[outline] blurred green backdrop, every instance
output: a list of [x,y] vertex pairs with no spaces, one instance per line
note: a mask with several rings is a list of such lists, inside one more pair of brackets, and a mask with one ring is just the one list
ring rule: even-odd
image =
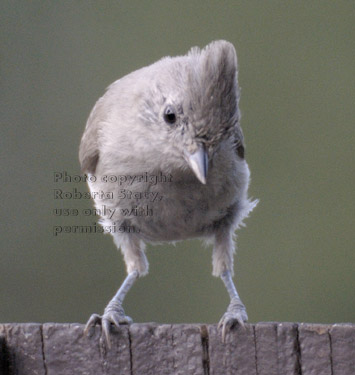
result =
[[[52,189],[86,189],[86,185],[54,183],[53,172],[66,171],[70,174],[79,174],[78,145],[90,110],[107,85],[130,71],[151,63],[166,55],[184,54],[192,46],[203,46],[215,39],[227,39],[237,47],[240,74],[242,123],[247,145],[247,158],[252,174],[250,196],[260,198],[260,204],[247,221],[247,227],[239,231],[235,271],[238,289],[248,310],[250,321],[355,322],[354,187],[355,5],[353,1],[146,1],[4,1],[0,3],[1,51],[0,111],[1,115],[1,203],[0,322],[39,322],[85,322],[92,312],[101,312],[125,276],[123,261],[110,236],[65,234],[54,237],[53,225],[89,225],[94,220],[82,216],[70,218],[53,216],[53,209],[61,207],[78,208],[91,207],[91,201],[54,201]],[[228,304],[228,297],[221,281],[211,276],[211,249],[203,248],[198,240],[171,245],[149,246],[150,274],[136,283],[125,302],[125,311],[137,322],[154,321],[164,323],[193,322],[217,322]]]

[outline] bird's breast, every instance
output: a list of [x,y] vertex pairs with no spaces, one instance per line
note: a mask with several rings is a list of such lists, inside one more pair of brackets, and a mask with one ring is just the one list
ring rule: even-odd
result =
[[210,178],[205,185],[201,184],[193,174],[183,175],[172,175],[166,176],[160,173],[150,176],[143,176],[124,183],[116,182],[105,183],[101,181],[90,186],[91,190],[99,189],[112,193],[109,199],[95,199],[95,204],[97,208],[105,206],[106,210],[103,216],[105,223],[109,222],[119,227],[127,228],[140,236],[143,240],[155,242],[164,241],[175,241],[212,234],[214,225],[228,214],[229,207],[236,201],[238,193],[237,185],[230,177],[226,179],[220,178]]

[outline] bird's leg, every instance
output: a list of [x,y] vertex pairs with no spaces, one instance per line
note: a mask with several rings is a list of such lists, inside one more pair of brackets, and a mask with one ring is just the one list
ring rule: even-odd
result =
[[222,327],[222,341],[225,342],[226,330],[230,328],[237,323],[243,326],[248,319],[246,309],[239,296],[235,286],[233,282],[231,273],[228,269],[221,274],[221,278],[229,294],[230,298],[230,303],[225,313],[222,317],[219,323],[218,328]]
[[106,307],[102,316],[96,314],[92,314],[87,323],[84,332],[87,333],[97,324],[101,324],[102,328],[102,332],[105,338],[108,347],[110,348],[111,345],[110,340],[110,325],[112,324],[118,327],[121,324],[131,324],[132,320],[130,317],[126,316],[122,306],[122,303],[127,293],[135,282],[139,275],[138,271],[133,271],[128,274],[121,286]]

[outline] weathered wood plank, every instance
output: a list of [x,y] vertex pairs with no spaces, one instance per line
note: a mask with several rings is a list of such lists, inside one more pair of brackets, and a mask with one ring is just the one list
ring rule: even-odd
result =
[[301,353],[300,353],[302,369],[302,374],[307,375],[315,375],[317,374],[332,375],[331,360],[331,352],[329,334],[329,326],[316,324],[300,324],[298,329],[299,333],[299,338]]
[[175,368],[174,375],[184,375],[189,374],[200,375],[204,375],[203,359],[203,349],[200,329],[200,325],[193,325],[184,324],[180,325],[172,325],[173,341],[173,346],[175,362]]
[[278,323],[259,323],[255,325],[256,353],[258,375],[292,375],[299,374],[299,370],[300,366],[299,361],[299,357],[297,325],[293,323]]
[[275,375],[355,375],[355,324],[322,325],[318,324],[271,323],[247,324],[243,327],[237,326],[227,334],[225,344],[221,340],[221,332],[216,325],[199,325],[195,324],[163,325],[151,323],[112,328],[111,350],[107,348],[101,337],[101,327],[96,327],[91,338],[84,335],[82,324],[65,324],[48,323],[44,324],[0,324],[0,375],[64,375],[68,374],[141,375]]
[[130,328],[132,359],[132,373],[135,375],[171,375],[190,374],[203,375],[202,354],[203,350],[201,341],[200,328],[196,325],[176,325],[138,324],[133,324]]
[[298,329],[297,324],[291,323],[279,323],[277,326],[277,353],[278,369],[278,373],[284,375],[289,375],[300,374],[300,364],[299,351],[300,351],[298,339]]
[[332,359],[333,375],[355,374],[355,324],[334,324],[330,329],[331,347]]
[[277,335],[277,323],[259,323],[255,325],[256,354],[257,362],[258,375],[278,375],[278,358]]
[[[83,335],[83,330],[81,325],[73,324],[65,324],[45,323],[43,327],[44,356],[48,375],[58,374],[65,375],[72,373],[73,369],[79,374],[94,374],[98,366],[101,362],[99,348],[97,344],[98,338],[96,334],[89,343]],[[91,364],[96,363],[95,368]]]
[[212,325],[208,327],[209,339],[209,349],[210,371],[210,375],[256,375],[256,361],[254,327],[250,324],[246,324],[244,327],[238,326],[232,329],[226,336],[226,342],[222,344],[221,337],[221,332],[216,326]]
[[81,374],[85,375],[96,374],[115,374],[130,375],[130,353],[128,331],[128,327],[123,326],[112,335],[112,346],[110,350],[107,350],[106,345],[100,340],[101,332],[100,327],[96,327],[95,331],[92,337],[88,337],[83,334],[83,326],[80,324],[65,324],[45,323],[43,327],[44,356],[47,370],[47,375],[65,375],[73,374],[73,369],[75,369],[75,374]]
[[39,324],[15,324],[4,324],[0,325],[0,335],[2,343],[0,370],[2,370],[1,374],[7,375],[18,374],[32,374],[45,375],[45,364],[43,358],[43,354],[42,350],[43,346],[42,339],[42,326]]
[[134,374],[139,375],[143,374],[147,375],[160,374],[168,374],[174,371],[174,355],[172,352],[173,341],[172,343],[172,334],[170,325],[141,325],[133,324],[130,329],[132,360],[132,369]]

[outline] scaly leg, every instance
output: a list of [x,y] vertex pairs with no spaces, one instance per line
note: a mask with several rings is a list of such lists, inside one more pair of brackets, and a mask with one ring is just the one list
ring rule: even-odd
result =
[[222,341],[225,342],[226,330],[230,328],[237,323],[244,327],[244,323],[248,320],[246,309],[239,296],[235,286],[233,282],[231,272],[227,270],[221,274],[221,278],[225,285],[230,297],[230,303],[225,313],[222,317],[218,325],[218,329],[222,327]]
[[126,316],[122,306],[122,303],[127,293],[135,282],[139,275],[138,271],[134,271],[128,274],[121,286],[106,307],[102,316],[96,314],[92,314],[87,323],[84,332],[86,335],[97,324],[101,324],[104,337],[109,349],[111,347],[110,336],[110,327],[111,323],[117,327],[121,324],[131,324],[132,320],[130,317]]
[[217,232],[215,238],[215,245],[213,249],[213,276],[220,276],[230,296],[230,303],[225,313],[222,317],[218,325],[218,329],[222,327],[222,341],[225,342],[226,333],[231,327],[237,323],[244,325],[248,318],[245,307],[238,294],[232,279],[233,271],[233,255],[235,246],[232,235],[233,231],[231,228],[226,227]]
[[118,291],[107,305],[102,316],[95,314],[91,315],[85,327],[85,333],[91,332],[93,327],[97,324],[101,324],[102,328],[102,333],[109,349],[111,347],[110,338],[110,325],[112,324],[118,327],[121,324],[131,324],[132,320],[130,317],[126,316],[122,306],[123,301],[126,295],[138,277],[146,275],[148,272],[148,263],[144,251],[144,243],[137,238],[129,235],[123,235],[120,233],[116,233],[113,235],[115,243],[119,249],[120,247],[123,254],[128,274]]

